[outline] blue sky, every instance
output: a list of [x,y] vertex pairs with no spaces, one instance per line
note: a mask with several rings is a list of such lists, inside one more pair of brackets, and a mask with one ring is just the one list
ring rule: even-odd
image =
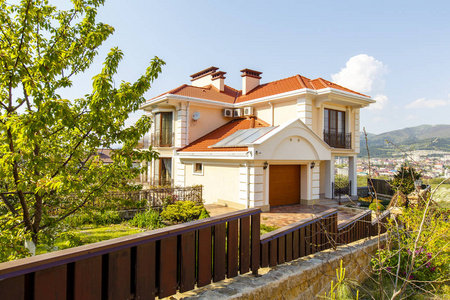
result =
[[[91,69],[84,75],[79,77],[69,97],[79,97],[89,90],[92,76],[98,72],[109,48],[116,46],[123,50],[125,57],[121,64],[117,80],[133,81],[143,73],[151,58],[156,55],[167,62],[162,73],[145,97],[150,98],[185,83],[189,83],[189,75],[210,66],[216,66],[227,73],[225,83],[237,89],[241,88],[240,69],[251,68],[262,72],[262,83],[292,76],[298,74],[311,78],[321,77],[369,95],[378,100],[378,104],[362,110],[361,124],[368,132],[377,133],[423,124],[450,124],[450,23],[449,18],[450,2],[444,1],[218,1],[159,1],[137,0],[127,1],[109,0],[99,12],[98,19],[115,27],[115,33],[104,45]],[[131,118],[130,123],[137,118],[138,114]]]

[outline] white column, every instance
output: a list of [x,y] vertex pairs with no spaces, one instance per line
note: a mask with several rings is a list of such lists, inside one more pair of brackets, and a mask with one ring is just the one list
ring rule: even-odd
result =
[[147,163],[147,168],[148,166],[147,173],[147,181],[149,184],[152,179],[154,177],[152,176],[153,168],[153,160],[148,162]]
[[332,182],[334,182],[334,161],[335,159],[333,155],[332,155],[330,160],[325,161],[325,166],[326,164],[325,171],[325,198],[332,198],[332,192],[333,194],[332,187]]
[[239,198],[238,203],[243,206],[243,207],[248,208],[249,196],[248,183],[249,171],[247,163],[240,165],[239,170]]
[[360,153],[360,112],[359,108],[354,110],[354,133],[354,148],[356,153]]
[[179,109],[177,111],[177,117],[175,135],[175,147],[176,147],[180,148],[185,146],[186,145],[186,141],[187,131],[188,130],[187,125],[188,116],[187,115],[187,107],[186,103],[180,103]]
[[266,167],[265,171],[263,167],[264,181],[263,185],[264,195],[263,206],[262,210],[265,211],[266,211],[270,210],[269,193],[269,183],[270,177],[269,170],[269,166]]
[[255,167],[257,166],[252,166],[250,167],[249,168],[249,193],[250,207],[262,207],[263,205],[263,183],[264,179],[263,172],[263,167],[261,166]]
[[313,200],[317,200],[321,197],[319,197],[320,191],[320,162],[315,162],[315,165],[313,169],[312,170],[312,198]]
[[351,182],[351,195],[357,195],[357,157],[355,156],[350,156],[348,157],[349,163],[348,169],[349,173],[349,179]]
[[297,118],[299,119],[306,125],[311,129],[312,129],[312,100],[304,98],[301,98],[297,100]]
[[185,185],[186,166],[184,163],[181,163],[180,159],[176,157],[175,157],[173,161],[174,161],[176,167],[175,171],[176,176],[174,181],[176,186],[184,187]]

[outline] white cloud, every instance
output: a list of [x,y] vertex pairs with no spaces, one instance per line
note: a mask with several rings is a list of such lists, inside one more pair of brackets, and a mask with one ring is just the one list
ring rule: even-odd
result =
[[418,116],[414,115],[409,115],[405,118],[408,120],[414,120],[419,119]]
[[370,105],[367,109],[370,110],[381,110],[386,106],[388,102],[388,98],[386,95],[382,94],[378,94],[372,99],[376,101],[376,103]]
[[448,100],[429,99],[423,98],[421,98],[414,101],[407,105],[406,104],[406,108],[433,108],[450,105],[450,99]]
[[384,76],[388,70],[387,66],[373,57],[366,54],[360,54],[350,58],[347,62],[345,67],[340,70],[340,72],[331,75],[332,81],[340,85],[362,93],[378,92],[380,93],[384,87]]

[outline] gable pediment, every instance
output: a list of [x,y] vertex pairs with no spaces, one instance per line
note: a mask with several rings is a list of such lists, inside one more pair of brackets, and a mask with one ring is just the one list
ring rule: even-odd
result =
[[258,154],[254,159],[281,160],[331,160],[331,150],[328,145],[300,120],[296,119],[288,122],[270,132],[253,143],[247,145],[250,147],[253,145]]

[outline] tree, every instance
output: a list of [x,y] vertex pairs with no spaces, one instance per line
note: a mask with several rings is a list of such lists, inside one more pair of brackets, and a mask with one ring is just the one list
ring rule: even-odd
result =
[[[116,87],[114,80],[123,53],[117,48],[112,48],[105,59],[101,72],[93,78],[92,91],[80,99],[66,100],[59,94],[72,86],[73,77],[81,74],[89,68],[100,46],[114,31],[113,27],[95,21],[98,8],[104,4],[104,0],[72,0],[73,8],[63,11],[43,0],[24,0],[15,6],[0,0],[0,177],[3,182],[1,189],[1,208],[8,211],[9,220],[0,224],[3,232],[23,228],[36,245],[41,231],[51,228],[57,223],[86,205],[91,199],[113,188],[124,187],[127,179],[135,178],[140,170],[131,168],[133,160],[150,160],[158,155],[153,151],[139,151],[134,149],[142,135],[149,131],[151,120],[143,116],[133,126],[125,128],[124,123],[130,113],[136,111],[144,100],[143,95],[150,87],[151,82],[156,79],[164,62],[157,57],[153,58],[142,76],[134,83],[122,82]],[[115,144],[122,144],[122,148],[114,151],[113,164],[103,165],[96,154],[98,148],[110,148]]]
[[415,181],[420,179],[422,175],[418,172],[411,166],[405,162],[401,166],[397,171],[397,173],[395,174],[391,185],[404,194],[407,195],[415,190]]

